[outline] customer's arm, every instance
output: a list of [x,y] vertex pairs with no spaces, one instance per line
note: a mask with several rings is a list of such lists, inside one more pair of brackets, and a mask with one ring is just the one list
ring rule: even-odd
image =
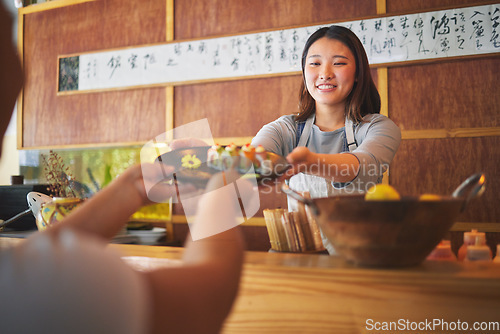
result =
[[163,172],[168,173],[172,171],[171,167],[157,164],[143,164],[130,167],[110,184],[84,203],[65,218],[63,222],[54,226],[47,230],[50,233],[58,233],[59,229],[64,227],[68,227],[102,237],[106,239],[111,239],[120,231],[133,213],[134,213],[141,207],[152,203],[148,198],[144,184],[147,183],[150,187],[156,185],[152,190],[157,194],[161,193],[163,199],[167,199],[176,193],[175,186],[162,182],[163,176]]
[[[243,241],[238,227],[218,234],[187,243],[183,259],[183,267],[169,268],[146,273],[154,300],[153,332],[190,333],[218,333],[231,308],[237,294],[243,259]],[[222,181],[220,176],[211,180],[204,196],[200,202],[195,225],[202,224],[234,224],[236,213],[240,208],[227,204],[235,201],[228,192],[211,191],[219,187]],[[245,191],[240,183],[239,191]]]
[[[151,318],[152,332],[191,333],[218,333],[231,308],[237,293],[243,258],[243,242],[238,227],[226,231],[209,237],[187,242],[182,267],[166,268],[144,273],[153,303]],[[46,233],[57,233],[64,227],[108,238],[113,237],[128,219],[140,206],[150,203],[143,183],[157,184],[157,170],[151,165],[144,166],[154,169],[143,175],[144,168],[137,166],[131,167],[113,182],[69,215],[63,222],[48,229]],[[212,191],[223,185],[223,177],[219,174],[210,181],[206,193],[200,201],[195,225],[201,228],[221,223],[235,227],[236,212],[240,208],[227,205],[235,198],[230,198],[228,192]],[[153,190],[167,197],[173,194],[175,187],[160,182]]]

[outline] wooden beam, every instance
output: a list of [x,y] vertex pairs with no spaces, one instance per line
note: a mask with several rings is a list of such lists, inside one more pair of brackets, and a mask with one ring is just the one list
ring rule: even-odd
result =
[[389,107],[388,94],[388,71],[387,67],[380,67],[382,68],[377,68],[378,84],[377,90],[378,89],[381,101],[381,107],[380,114],[384,115],[389,117],[389,113],[388,111]]
[[486,232],[490,233],[492,232],[496,233],[500,233],[500,224],[499,222],[495,223],[491,222],[457,222],[451,227],[450,231],[457,231],[461,232],[462,231],[464,232],[469,231],[473,229],[476,229],[481,232]]
[[[23,148],[23,95],[24,90],[22,88],[18,96],[17,103],[17,121],[16,128],[17,146],[16,144],[18,150]],[[19,9],[18,14],[17,42],[17,47],[22,67],[24,68],[24,16]]]
[[[450,229],[450,231],[469,231],[472,229],[476,229],[482,232],[495,232],[500,233],[500,223],[496,222],[455,222]],[[266,227],[266,225],[264,217],[252,217],[240,225],[243,226],[249,226]],[[172,223],[177,224],[187,224],[187,218],[183,215],[172,215]]]
[[[240,225],[243,226],[260,226],[265,227],[266,225],[264,217],[252,217]],[[175,224],[187,224],[187,218],[183,215],[172,215],[172,223]]]
[[19,9],[19,14],[21,15],[38,12],[46,10],[50,10],[52,9],[74,5],[87,2],[92,2],[97,0],[59,0],[57,1],[48,1],[43,3],[32,5],[27,6]]
[[480,127],[476,128],[462,128],[440,129],[409,130],[402,130],[402,139],[406,140],[415,139],[428,139],[451,138],[456,138],[479,137],[500,136],[500,127]]
[[[166,132],[174,128],[174,86],[168,86],[165,88],[166,98],[165,102],[166,104],[165,109],[166,114],[165,121],[166,119],[165,130]],[[174,0],[166,0],[166,37],[166,41],[169,42],[174,40],[174,29],[175,25],[174,16]],[[166,222],[165,226],[166,230],[167,240],[171,242],[174,238],[173,221],[172,223],[173,215],[170,215],[170,220]],[[173,205],[171,200],[170,202],[170,212],[172,212]],[[170,142],[173,138],[167,138]]]
[[376,6],[377,14],[386,14],[386,0],[376,0]]

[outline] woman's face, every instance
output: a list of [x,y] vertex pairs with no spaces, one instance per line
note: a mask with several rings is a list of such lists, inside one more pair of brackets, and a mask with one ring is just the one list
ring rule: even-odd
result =
[[355,61],[355,57],[347,46],[338,40],[330,39],[326,37],[322,37],[312,44],[308,50],[304,69],[304,73],[307,90],[316,102],[316,108],[327,107],[340,107],[344,110],[346,99],[354,86],[356,69]]

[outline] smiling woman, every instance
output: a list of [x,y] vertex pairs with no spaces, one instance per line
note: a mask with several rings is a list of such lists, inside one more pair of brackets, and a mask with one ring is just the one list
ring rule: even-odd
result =
[[333,131],[344,126],[344,115],[346,100],[353,88],[355,81],[356,64],[354,56],[347,46],[340,41],[323,37],[313,44],[309,50],[304,71],[305,84],[310,95],[316,102],[316,120],[315,124],[323,131]]
[[[283,116],[263,127],[252,141],[253,146],[261,145],[267,150],[286,157],[292,167],[288,171],[286,177],[290,178],[290,187],[297,191],[310,193],[312,198],[329,196],[335,194],[364,192],[374,184],[380,183],[399,146],[401,139],[400,129],[390,119],[380,114],[380,97],[372,79],[366,54],[360,41],[352,31],[340,26],[332,26],[319,29],[308,38],[302,56],[302,66],[303,80],[300,92],[299,113]],[[336,253],[330,243],[323,237],[323,242],[330,253]],[[289,210],[296,210],[297,205],[294,200],[288,199]]]
[[[364,115],[380,112],[380,97],[373,81],[369,67],[368,59],[363,46],[355,34],[350,30],[346,28],[338,26],[332,26],[329,28],[322,28],[312,34],[306,43],[302,57],[302,69],[304,80],[301,90],[300,97],[300,110],[297,120],[302,121],[306,120],[310,115],[316,111],[316,102],[305,83],[306,79],[307,65],[308,58],[315,55],[315,49],[324,44],[330,43],[331,50],[321,50],[324,52],[329,52],[332,57],[337,57],[346,61],[337,61],[337,66],[344,66],[353,65],[355,72],[354,76],[355,84],[349,92],[349,96],[345,97],[345,111],[351,120],[359,122]],[[337,55],[335,51],[340,52]]]

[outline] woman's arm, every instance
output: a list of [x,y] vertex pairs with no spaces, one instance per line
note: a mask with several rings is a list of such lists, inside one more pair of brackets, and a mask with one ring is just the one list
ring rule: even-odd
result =
[[291,163],[293,167],[285,177],[290,177],[299,172],[303,172],[323,177],[331,181],[343,183],[355,180],[362,189],[364,184],[372,184],[377,181],[382,174],[388,167],[395,155],[399,147],[401,139],[401,132],[398,126],[390,119],[381,115],[377,114],[366,116],[364,122],[360,123],[356,130],[356,140],[359,144],[358,148],[351,152],[335,154],[317,154],[305,148],[301,147],[295,149],[287,156],[287,160]]
[[288,178],[300,172],[313,175],[319,176],[334,182],[347,182],[351,181],[357,176],[360,164],[358,158],[354,155],[349,153],[331,154],[320,154],[312,152],[307,147],[297,147],[287,156],[287,160],[292,166],[286,173],[284,178]]
[[290,115],[285,115],[274,121],[263,126],[258,132],[252,140],[251,144],[256,147],[261,144],[266,150],[279,155],[284,156],[288,155],[293,149],[297,140],[296,125],[294,120],[296,116]]

